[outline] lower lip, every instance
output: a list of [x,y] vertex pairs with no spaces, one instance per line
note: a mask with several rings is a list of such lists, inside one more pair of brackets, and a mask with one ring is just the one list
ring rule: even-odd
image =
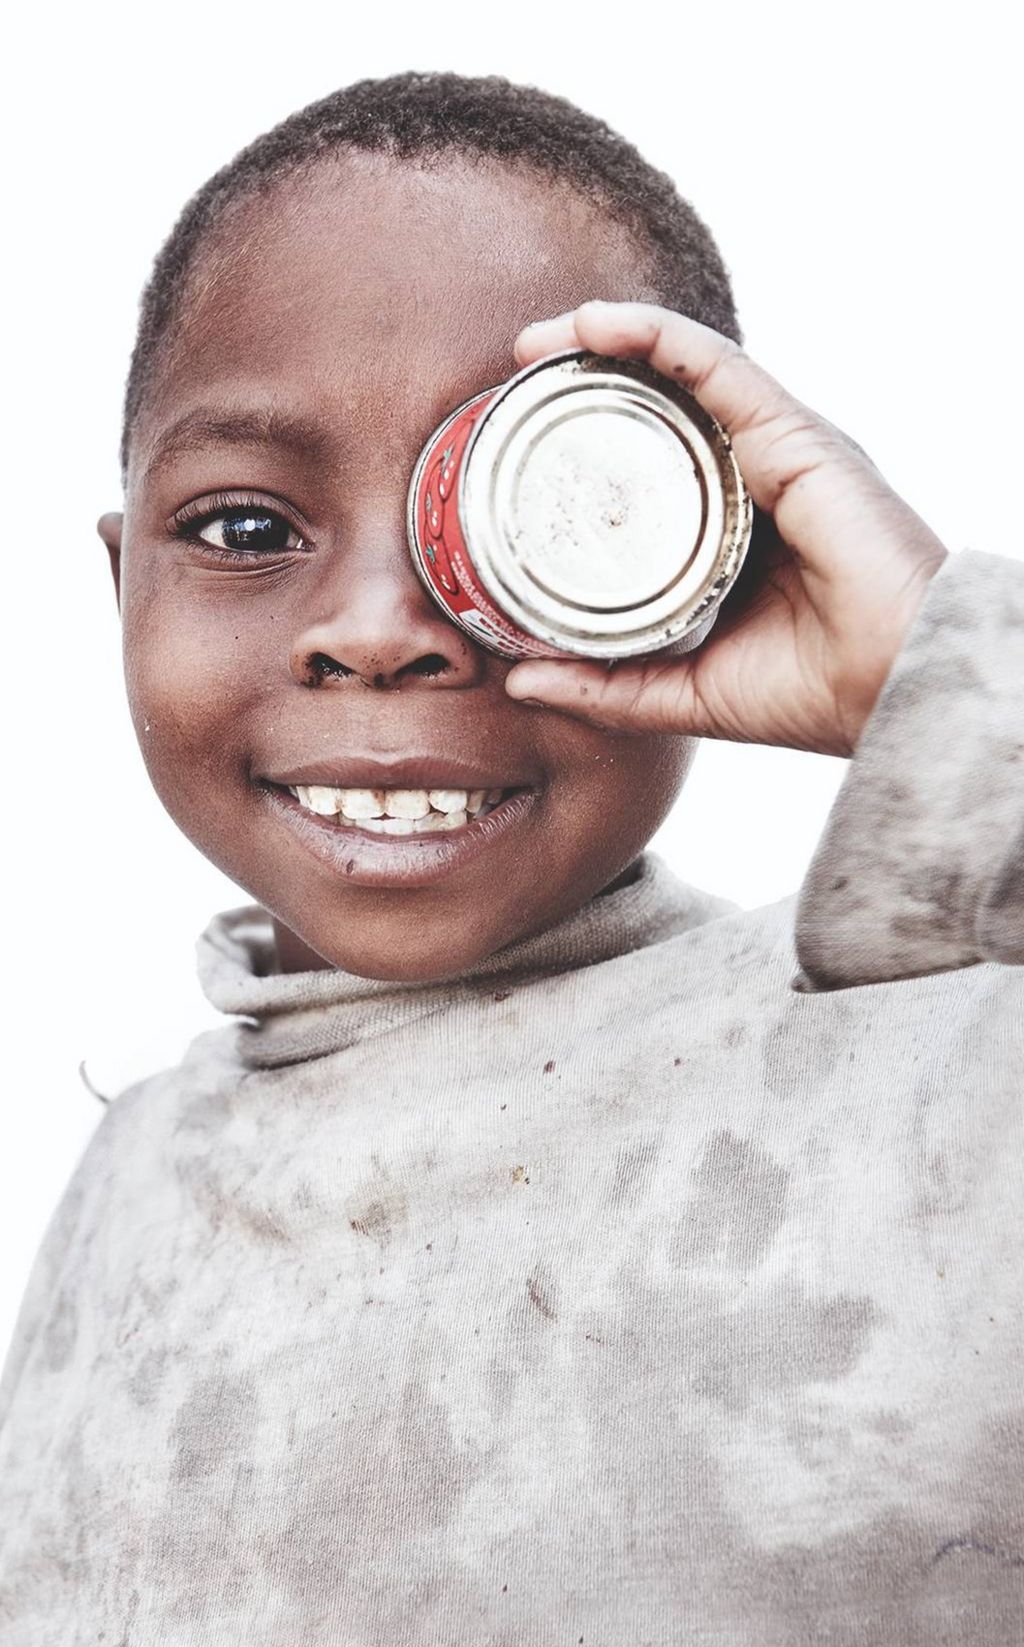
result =
[[486,815],[450,831],[418,835],[389,836],[339,824],[306,810],[287,790],[267,784],[257,786],[269,808],[285,823],[299,843],[323,865],[350,884],[377,887],[425,887],[472,863],[523,825],[540,798],[536,790],[517,790]]

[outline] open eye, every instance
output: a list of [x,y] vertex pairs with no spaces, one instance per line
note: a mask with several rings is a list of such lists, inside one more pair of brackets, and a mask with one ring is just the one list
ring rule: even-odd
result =
[[300,535],[283,516],[264,507],[243,506],[227,509],[208,515],[193,523],[192,534],[201,541],[222,552],[243,553],[271,553],[300,548],[303,544]]
[[240,565],[312,549],[312,543],[282,510],[243,490],[239,493],[214,492],[186,504],[168,521],[168,528],[174,537],[184,540],[204,557]]

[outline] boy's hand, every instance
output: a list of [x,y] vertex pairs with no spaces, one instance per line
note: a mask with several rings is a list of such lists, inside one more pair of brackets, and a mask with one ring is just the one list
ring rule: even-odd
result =
[[844,756],[853,750],[929,583],[947,552],[923,521],[889,488],[866,454],[841,431],[795,399],[730,340],[704,325],[653,304],[588,302],[571,313],[527,327],[515,342],[516,359],[524,366],[550,353],[580,347],[611,356],[641,357],[692,392],[729,432],[743,477],[759,511],[747,560],[707,639],[690,654],[672,657],[665,651],[615,663],[532,660],[513,666],[505,682],[512,697],[537,700],[613,730],[688,734],[786,746]]

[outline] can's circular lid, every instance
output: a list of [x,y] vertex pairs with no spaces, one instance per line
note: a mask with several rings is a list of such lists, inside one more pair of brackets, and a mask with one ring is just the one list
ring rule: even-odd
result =
[[750,504],[726,434],[693,397],[643,362],[614,359],[579,350],[539,361],[511,378],[497,393],[470,437],[460,475],[460,513],[477,572],[510,617],[565,651],[607,657],[665,646],[699,623],[722,580],[734,577],[750,536]]

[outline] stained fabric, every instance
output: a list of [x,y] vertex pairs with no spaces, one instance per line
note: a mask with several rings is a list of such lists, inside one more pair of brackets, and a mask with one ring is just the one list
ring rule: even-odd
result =
[[972,552],[951,557],[936,577],[861,742],[799,895],[749,913],[683,884],[650,852],[637,880],[443,985],[394,984],[332,971],[277,975],[270,917],[253,904],[216,916],[198,942],[200,980],[228,1022],[195,1038],[180,1064],[128,1088],[106,1111],[51,1221],[33,1269],[0,1385],[0,1637],[5,1647],[299,1647],[419,1647],[423,1644],[757,1647],[1016,1647],[1024,1633],[1024,1227],[1020,1195],[1024,1110],[1024,565]]

